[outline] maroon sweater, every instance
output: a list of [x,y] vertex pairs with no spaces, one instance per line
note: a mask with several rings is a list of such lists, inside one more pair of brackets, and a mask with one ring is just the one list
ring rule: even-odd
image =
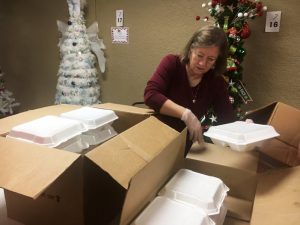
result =
[[[185,65],[180,62],[179,56],[170,54],[164,57],[161,61],[156,70],[148,82],[144,92],[144,100],[146,105],[158,112],[166,100],[169,99],[178,104],[186,108],[189,108],[200,120],[205,113],[206,113],[210,106],[213,106],[217,117],[217,123],[219,124],[233,122],[235,118],[232,106],[230,102],[226,84],[222,76],[214,76],[211,70],[206,73],[199,84],[195,87],[191,87],[189,83],[186,70]],[[164,122],[180,132],[186,125],[179,119],[162,115],[157,116]],[[193,103],[193,99],[195,99],[196,103]]]

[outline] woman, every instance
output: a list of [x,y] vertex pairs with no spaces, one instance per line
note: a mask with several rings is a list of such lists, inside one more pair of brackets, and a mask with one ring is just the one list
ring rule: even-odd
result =
[[190,141],[187,145],[186,154],[193,142],[197,141],[200,145],[203,141],[202,130],[200,120],[212,105],[217,115],[217,120],[218,124],[233,122],[235,118],[232,106],[230,102],[226,84],[222,76],[226,68],[228,48],[226,35],[222,29],[214,26],[206,26],[193,34],[181,55],[175,55],[169,54],[162,59],[155,72],[147,83],[144,94],[144,98],[145,104],[159,113],[158,117],[164,122],[179,131],[187,127]]

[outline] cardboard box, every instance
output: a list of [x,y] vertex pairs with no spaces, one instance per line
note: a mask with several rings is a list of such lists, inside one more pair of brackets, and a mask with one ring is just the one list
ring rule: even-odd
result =
[[[259,225],[278,224],[294,225],[299,224],[300,218],[299,201],[300,203],[300,181],[299,177],[300,171],[300,167],[284,169],[277,169],[259,174],[255,173],[258,161],[257,152],[238,152],[212,144],[206,143],[206,150],[200,150],[196,143],[193,145],[192,150],[185,159],[173,156],[174,165],[170,166],[168,157],[171,155],[162,153],[154,160],[158,162],[155,166],[152,161],[134,177],[132,179],[124,204],[120,222],[114,224],[126,225],[130,223],[147,205],[155,196],[158,191],[173,175],[179,168],[186,168],[194,171],[221,178],[230,189],[229,194],[224,203],[228,208],[228,212],[223,225]],[[144,179],[158,171],[168,176],[156,181],[158,185],[152,184],[156,187],[148,195],[140,195],[138,190],[149,183]],[[128,203],[134,199],[136,204],[128,211],[123,210],[128,209]],[[167,166],[165,167],[158,163],[163,161]],[[137,176],[141,179],[136,181]],[[176,152],[181,155],[180,150]],[[145,171],[146,167],[148,171]]]
[[258,156],[257,152],[238,152],[216,145],[206,143],[206,150],[196,151],[199,145],[194,144],[185,161],[185,167],[194,171],[220,178],[230,189],[228,193],[228,196],[225,200],[225,204],[228,209],[227,215],[246,221],[250,221],[252,211],[252,207],[255,196],[257,181],[257,173],[256,173],[258,162]]
[[[225,203],[228,208],[228,214],[236,218],[249,221],[251,216],[256,187],[256,168],[258,159],[256,153],[243,153],[232,151],[226,148],[211,144],[206,144],[206,150],[200,151],[193,151],[198,148],[197,144],[193,145],[192,152],[187,155],[187,158],[183,158],[183,149],[179,149],[176,144],[171,150],[163,151],[152,161],[135,176],[131,180],[129,189],[127,193],[119,223],[115,224],[128,225],[147,205],[156,195],[163,186],[180,168],[186,168],[191,170],[209,175],[218,177],[223,180],[226,185],[230,188],[229,197],[226,198]],[[141,194],[139,190],[142,190],[150,184],[155,188],[147,190],[147,193]],[[149,183],[148,179],[159,175],[162,177],[151,180]]]
[[298,148],[300,141],[300,110],[293,107],[280,102],[276,102],[256,110],[248,112],[246,115],[247,118],[252,119],[255,123],[266,124],[272,125],[275,129],[281,136],[275,138],[271,140],[266,141],[260,149],[261,152],[275,160],[283,163],[289,166],[293,166],[300,165],[300,160],[297,156],[298,152]]
[[107,224],[120,213],[129,184],[130,179],[167,146],[171,143],[176,144],[175,140],[180,134],[151,116],[151,111],[134,107],[112,104],[101,104],[94,107],[113,109],[119,118],[113,125],[120,134],[85,154],[78,154],[61,150],[48,148],[4,137],[13,126],[49,114],[55,115],[72,110],[79,106],[61,105],[51,106],[22,113],[0,121],[1,132],[4,136],[0,138],[1,154],[5,157],[0,157],[0,186],[5,189],[5,196],[7,204],[8,216],[27,225],[34,224],[64,225],[101,224]]

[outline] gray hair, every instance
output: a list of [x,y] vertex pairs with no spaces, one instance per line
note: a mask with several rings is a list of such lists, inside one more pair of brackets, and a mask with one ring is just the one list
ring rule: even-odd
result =
[[219,55],[216,61],[215,65],[213,69],[215,75],[220,75],[224,73],[226,69],[228,52],[228,45],[227,38],[225,33],[222,29],[212,25],[208,25],[203,27],[199,30],[194,33],[187,43],[180,57],[181,61],[184,65],[189,63],[189,59],[190,51],[195,48],[202,47],[208,47],[215,46],[219,48]]

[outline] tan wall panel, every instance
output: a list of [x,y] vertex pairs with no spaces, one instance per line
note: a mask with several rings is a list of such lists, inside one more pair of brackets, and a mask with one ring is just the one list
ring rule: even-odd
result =
[[[99,23],[100,32],[99,36],[104,39],[106,47],[105,54],[107,58],[107,70],[100,79],[101,91],[101,101],[106,102],[113,102],[127,104],[143,100],[143,92],[146,82],[154,71],[161,58],[168,53],[179,53],[190,35],[198,28],[206,23],[194,20],[196,15],[204,16],[208,15],[207,11],[201,7],[202,1],[194,0],[183,1],[179,0],[147,0],[139,1],[129,0],[125,1],[117,0],[89,0],[87,12],[87,27],[95,20]],[[57,79],[57,73],[60,60],[57,44],[60,36],[56,24],[56,20],[68,21],[68,15],[67,3],[63,0],[44,1],[36,0],[11,0],[9,1],[0,1],[0,65],[6,74],[5,79],[7,88],[12,91],[17,99],[21,104],[21,111],[42,106],[53,104]],[[266,0],[262,2],[272,11],[282,10],[281,28],[279,33],[264,33],[265,16],[257,18],[249,23],[253,34],[244,42],[247,54],[243,63],[244,73],[244,79],[247,89],[255,101],[244,108],[254,108],[275,101],[281,101],[296,107],[300,108],[300,79],[298,68],[300,61],[300,50],[297,45],[300,34],[298,17],[299,1],[292,0],[287,3],[283,0]],[[124,9],[124,26],[129,27],[129,44],[111,44],[111,27],[115,26],[115,13],[117,9]]]

